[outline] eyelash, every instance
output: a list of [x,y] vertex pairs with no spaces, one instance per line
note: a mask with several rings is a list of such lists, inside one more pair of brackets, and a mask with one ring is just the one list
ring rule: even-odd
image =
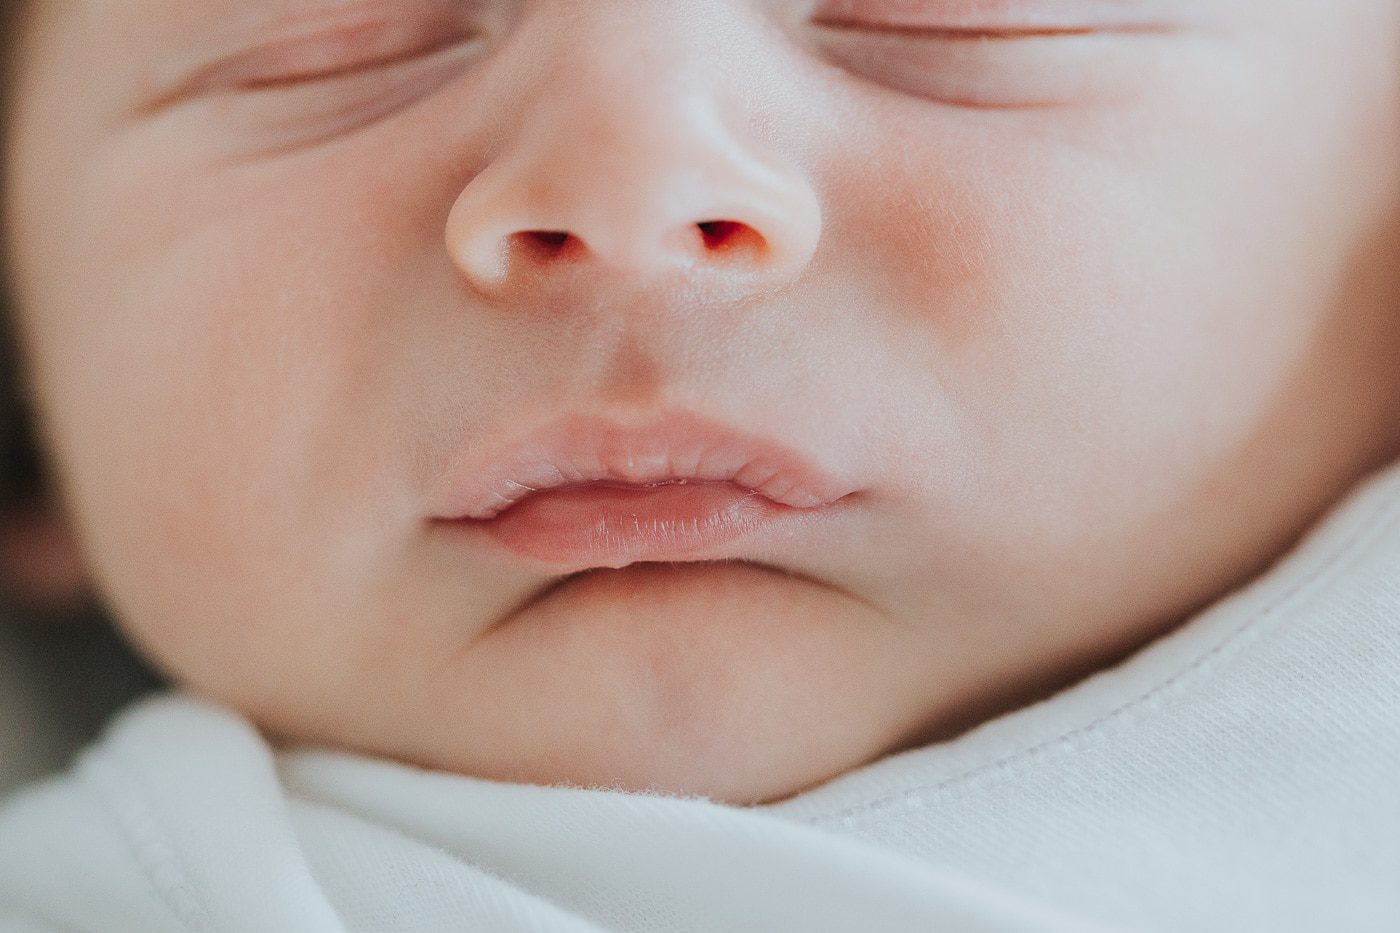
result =
[[1007,40],[1090,35],[1096,30],[1085,27],[1026,27],[1020,28],[1000,27],[911,26],[881,22],[869,22],[844,18],[817,18],[811,23],[819,29],[905,37],[914,40],[920,39],[951,42],[966,41]]

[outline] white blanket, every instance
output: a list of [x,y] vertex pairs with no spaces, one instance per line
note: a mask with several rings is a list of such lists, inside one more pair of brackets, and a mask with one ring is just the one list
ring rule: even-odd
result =
[[32,931],[494,931],[1365,930],[1400,930],[1400,468],[1400,463],[1370,479],[1271,572],[1117,666],[1036,705],[995,719],[956,740],[891,756],[774,806],[742,808],[701,799],[492,782],[316,749],[274,751],[239,717],[181,694],[156,696],[130,709],[72,771],[12,798],[0,811],[0,929]]

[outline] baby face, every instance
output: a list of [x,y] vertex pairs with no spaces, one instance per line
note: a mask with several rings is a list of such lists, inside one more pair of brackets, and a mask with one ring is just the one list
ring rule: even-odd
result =
[[6,224],[30,382],[68,515],[97,591],[127,634],[178,682],[244,712],[270,733],[493,779],[698,793],[739,804],[776,800],[888,753],[946,737],[1115,661],[1259,572],[1356,479],[1400,450],[1396,263],[1400,151],[1400,7],[1391,0],[686,0],[34,0],[11,110]]

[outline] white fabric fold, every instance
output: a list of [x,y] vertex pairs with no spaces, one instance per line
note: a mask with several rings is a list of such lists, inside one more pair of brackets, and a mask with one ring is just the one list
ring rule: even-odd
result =
[[955,740],[893,755],[772,806],[733,807],[698,798],[492,782],[318,748],[275,750],[237,715],[182,693],[154,696],[128,709],[71,770],[10,798],[0,810],[0,930],[163,931],[611,931],[1400,930],[1400,486],[1400,463],[1370,477],[1268,573],[1129,658],[1040,703],[990,721]]
[[179,694],[148,699],[123,716],[100,746],[86,753],[73,774],[14,802],[0,832],[0,890],[9,903],[27,903],[60,929],[158,931],[530,930],[539,931],[664,930],[1083,930],[1084,924],[955,871],[755,810],[690,798],[485,781],[312,749],[275,754],[246,722],[219,708]]

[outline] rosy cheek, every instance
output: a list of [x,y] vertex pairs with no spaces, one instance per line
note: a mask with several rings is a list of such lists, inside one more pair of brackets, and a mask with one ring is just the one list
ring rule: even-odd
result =
[[[1072,261],[1067,262],[1065,250],[1073,236],[1065,232],[1082,228],[1094,201],[1082,201],[1065,189],[1078,170],[1073,164],[1059,163],[1006,133],[968,132],[953,126],[912,141],[909,153],[875,156],[867,168],[883,184],[867,189],[865,197],[842,200],[834,225],[844,232],[840,250],[832,249],[832,262],[849,265],[852,280],[865,282],[880,297],[875,307],[890,309],[889,325],[919,332],[943,354],[955,358],[969,354],[973,343],[1026,326],[1030,322],[1006,320],[1028,314],[1029,302],[1017,297],[1053,273],[1060,289],[1073,281]],[[1019,155],[996,154],[1017,144],[1024,152]],[[948,358],[928,363],[946,372]],[[857,270],[880,269],[880,275],[857,275]],[[906,341],[896,336],[890,345],[901,346]]]

